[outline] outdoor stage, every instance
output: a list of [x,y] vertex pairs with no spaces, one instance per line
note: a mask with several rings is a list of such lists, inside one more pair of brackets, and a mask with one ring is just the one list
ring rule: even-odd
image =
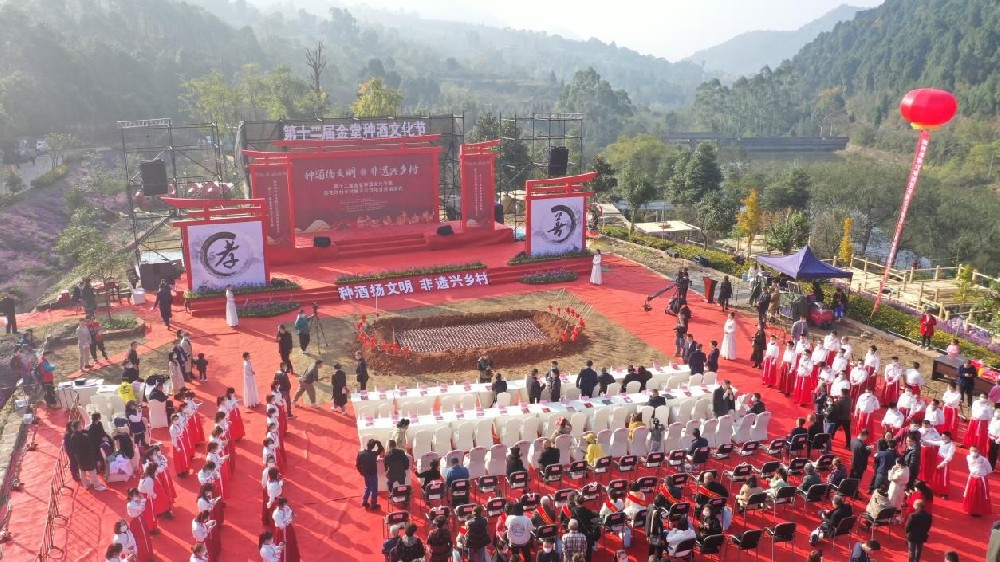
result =
[[[360,509],[361,481],[354,467],[358,434],[354,418],[331,413],[328,401],[320,409],[297,408],[287,434],[288,466],[285,491],[296,514],[297,533],[304,561],[379,562],[385,499],[381,498],[382,512],[374,513]],[[277,366],[274,339],[275,318],[244,319],[238,329],[228,329],[221,316],[195,317],[175,308],[176,327],[191,333],[195,352],[204,352],[211,362],[208,382],[193,384],[208,416],[215,412],[210,402],[228,386],[242,389],[241,352],[252,350],[262,392],[268,374]],[[586,278],[562,285],[575,297],[592,306],[593,310],[668,356],[673,355],[672,319],[657,311],[646,313],[640,308],[646,296],[664,287],[665,279],[640,265],[608,254],[603,287],[590,286]],[[39,408],[38,450],[27,453],[21,475],[25,489],[13,494],[12,541],[3,545],[7,560],[33,560],[41,543],[55,461],[58,456],[65,417],[60,411],[49,411]],[[54,498],[65,521],[55,521],[54,545],[65,552],[54,552],[52,557],[74,561],[97,560],[110,542],[112,524],[124,514],[125,483],[112,484],[106,492],[82,491],[66,474],[67,486]],[[248,436],[236,445],[238,459],[227,504],[222,561],[257,560],[256,537],[260,530],[260,442],[264,434],[262,410],[244,414]],[[942,551],[956,549],[964,561],[982,559],[993,518],[972,518],[961,513],[961,497],[966,475],[964,450],[954,461],[950,499],[934,502],[934,527],[924,553],[925,560],[940,560]],[[786,436],[796,417],[807,412],[776,391],[761,388],[759,371],[750,369],[748,359],[754,318],[740,315],[737,344],[740,359],[722,364],[719,377],[731,380],[743,392],[761,391],[772,416],[771,437]],[[152,538],[160,561],[185,560],[192,542],[190,530],[197,480],[191,476],[176,480],[179,496],[174,505],[175,520],[160,522],[163,533]],[[378,303],[382,309],[394,310],[480,298],[524,295],[538,291],[538,287],[515,282],[385,299]],[[785,544],[778,545],[776,559],[786,562],[802,560],[808,551],[807,533],[818,523],[814,508],[779,509],[778,520],[794,520],[800,524],[794,558]],[[693,298],[691,330],[699,342],[721,339],[724,316],[718,307]],[[881,562],[906,561],[906,547],[898,526],[891,531],[881,528],[875,534],[885,547],[876,557]],[[172,335],[145,306],[133,309],[153,327],[144,346],[151,348],[166,344]],[[330,279],[340,264],[299,264],[287,270],[301,279]],[[325,316],[348,316],[373,312],[372,301],[325,305]],[[407,267],[443,257],[458,258],[460,249],[444,253],[429,252],[407,255]],[[620,543],[616,537],[606,536],[593,560],[609,562]],[[842,537],[835,549],[827,540],[822,546],[828,560],[846,560],[846,542]],[[749,528],[772,526],[775,522],[769,512],[755,512],[749,517]],[[629,560],[645,560],[645,537],[637,532]],[[411,508],[420,527],[419,536],[427,537],[422,500],[416,499]],[[737,517],[729,533],[738,533],[748,527],[743,517]],[[486,250],[465,255],[465,259],[491,259]],[[837,438],[834,451],[846,459],[842,438]],[[389,256],[359,273],[388,266]],[[168,442],[166,430],[156,430],[153,437]],[[854,532],[850,542],[868,538],[868,533]],[[1000,488],[991,477],[992,497],[998,497]],[[764,538],[761,548],[765,557],[772,545]],[[294,358],[298,365],[306,361],[296,350]],[[515,246],[504,246],[503,261]],[[144,375],[158,366],[143,364]],[[864,502],[854,501],[855,511],[863,510]],[[724,558],[736,559],[732,547]],[[198,459],[204,459],[204,448],[199,446]],[[377,373],[369,385],[379,385]],[[602,366],[601,357],[593,357],[597,366]],[[320,387],[328,397],[327,384]]]

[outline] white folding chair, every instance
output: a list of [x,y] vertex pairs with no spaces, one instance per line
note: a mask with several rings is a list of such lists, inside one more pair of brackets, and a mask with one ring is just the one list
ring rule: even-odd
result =
[[476,447],[475,440],[476,424],[472,422],[466,422],[458,425],[454,435],[455,448],[464,451],[468,451]]
[[494,406],[499,408],[506,407],[510,406],[512,402],[512,395],[508,392],[498,393],[496,398],[496,402]]
[[436,453],[432,452],[428,452],[423,454],[418,457],[418,461],[416,467],[417,473],[422,472],[429,469],[431,463],[436,460],[440,461],[440,456]]
[[657,418],[663,425],[668,425],[670,422],[670,407],[666,405],[655,407],[653,416]]
[[166,405],[165,401],[153,400],[148,400],[149,414],[149,418],[151,429],[165,428],[169,426],[166,413]]
[[645,457],[648,453],[649,448],[648,443],[648,437],[649,431],[647,427],[640,427],[635,429],[629,443],[629,447],[628,448],[629,454],[641,457]]
[[625,394],[635,394],[640,392],[641,387],[642,383],[638,381],[630,381],[625,387]]
[[538,417],[528,417],[523,420],[519,439],[531,441],[538,437],[539,437],[539,427],[540,423]]
[[436,398],[428,397],[424,397],[420,399],[407,402],[405,408],[408,413],[413,413],[417,415],[429,415],[433,414],[434,409],[436,402]]
[[692,419],[703,419],[708,418],[711,411],[712,403],[711,398],[703,399],[699,398],[693,406],[691,415]]
[[462,397],[459,395],[444,395],[440,397],[440,412],[450,412],[454,411],[456,406],[459,405]]
[[756,421],[753,425],[751,433],[751,440],[763,442],[768,440],[768,427],[771,417],[771,412],[766,411],[757,415]]
[[475,445],[489,448],[494,444],[493,431],[493,424],[492,420],[482,419],[475,422],[476,430],[474,438]]
[[381,417],[377,406],[373,404],[367,404],[357,405],[356,402],[355,411],[356,417],[362,420],[370,417],[372,418]]
[[505,446],[510,447],[517,443],[521,438],[522,419],[514,417],[507,420],[500,432],[500,442]]
[[591,431],[595,432],[599,432],[602,430],[608,429],[609,425],[609,421],[612,413],[612,407],[602,407],[600,408],[596,408],[594,412],[594,417],[592,422]]
[[392,402],[386,402],[378,405],[378,417],[391,417],[394,411],[394,407]]
[[465,461],[465,465],[468,469],[470,474],[470,478],[477,478],[486,474],[486,458],[488,451],[485,447],[475,447],[469,451]]
[[718,422],[716,432],[716,447],[731,444],[733,440],[733,420],[732,416],[727,414],[718,418]]
[[[520,451],[522,460],[527,459],[530,452],[530,448],[533,442],[531,442],[524,440],[520,440],[515,445]],[[538,438],[544,440],[546,438]],[[538,439],[535,440],[537,443]]]
[[506,462],[507,448],[500,444],[495,444],[489,448],[486,457],[486,469],[488,474],[493,475],[501,475],[505,474],[506,466]]
[[434,432],[428,429],[418,431],[413,434],[411,449],[414,456],[418,458],[427,453],[433,451],[437,453],[433,446],[434,438]]
[[572,462],[571,449],[573,442],[573,437],[567,434],[556,436],[555,445],[558,448],[560,453],[560,465],[567,466]]
[[460,397],[460,403],[463,410],[468,411],[474,411],[477,407],[477,394],[465,394]]
[[522,456],[522,459],[527,459],[530,467],[535,469],[539,469],[541,468],[538,463],[539,458],[543,451],[547,439],[543,438],[537,438],[530,444],[527,456]]
[[432,450],[440,454],[444,454],[455,449],[452,442],[452,429],[446,425],[445,426],[434,429]]
[[628,423],[628,419],[632,412],[632,408],[628,406],[620,406],[615,408],[611,415],[609,422],[609,429],[615,430],[626,427]]
[[718,447],[717,436],[716,436],[718,425],[718,420],[714,418],[710,418],[705,420],[701,427],[701,435],[708,441],[709,447],[714,449]]
[[756,421],[756,414],[752,413],[748,413],[734,423],[733,442],[740,444],[753,440],[752,435],[753,426]]
[[683,384],[687,378],[686,376],[682,375],[674,375],[667,379],[666,386],[667,390],[675,389],[679,389]]
[[704,376],[703,374],[694,374],[689,378],[688,383],[689,387],[699,386],[703,384],[703,380]]
[[619,428],[614,430],[611,436],[611,448],[604,451],[615,458],[619,458],[628,454],[629,439],[628,438],[628,428]]
[[677,415],[675,421],[685,425],[691,418],[693,408],[696,403],[696,399],[687,399],[682,401],[678,407]]
[[681,442],[684,425],[678,422],[668,424],[665,435],[663,449],[665,453],[681,448]]
[[652,417],[654,416],[655,410],[652,406],[640,406],[638,411],[644,424],[649,425]]
[[616,382],[608,385],[608,388],[606,394],[608,396],[612,396],[617,395],[621,393],[622,387],[621,383]]
[[465,453],[461,451],[456,450],[452,450],[442,457],[442,472],[445,467],[449,467],[453,464],[453,460],[456,459],[458,460],[458,464],[464,464],[465,457]]
[[597,433],[597,440],[602,449],[606,455],[610,455],[611,451],[612,431],[608,429],[603,429]]
[[568,400],[579,400],[581,396],[581,390],[575,387],[563,387],[562,392],[563,396]]
[[570,433],[574,438],[578,439],[582,438],[583,433],[587,432],[588,416],[587,412],[576,412],[571,415],[570,418],[572,429]]
[[683,434],[683,439],[688,440],[692,437],[694,429],[699,429],[701,426],[702,420],[698,419],[691,419],[685,424],[685,428]]
[[702,384],[706,386],[713,385],[717,384],[717,378],[718,376],[716,372],[706,372],[703,377]]

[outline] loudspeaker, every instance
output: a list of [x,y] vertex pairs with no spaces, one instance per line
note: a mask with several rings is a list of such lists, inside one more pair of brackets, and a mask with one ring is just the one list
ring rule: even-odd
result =
[[149,196],[164,195],[168,193],[168,182],[165,163],[163,160],[157,159],[150,161],[144,161],[140,162],[140,172],[142,183],[142,189],[143,195]]
[[439,227],[438,227],[436,231],[438,235],[451,235],[455,233],[451,225],[444,225]]
[[314,247],[318,247],[323,248],[330,247],[331,243],[331,238],[327,236],[315,236],[313,241]]
[[563,146],[553,147],[550,150],[548,168],[547,172],[549,177],[559,177],[567,175],[567,171],[569,152],[568,148]]
[[139,282],[142,288],[149,292],[155,292],[159,287],[160,281],[166,279],[170,284],[177,276],[177,270],[172,262],[159,262],[155,263],[143,263],[139,265]]

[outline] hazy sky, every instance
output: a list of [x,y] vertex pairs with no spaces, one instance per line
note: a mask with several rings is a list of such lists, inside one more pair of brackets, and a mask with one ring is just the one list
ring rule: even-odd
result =
[[590,0],[467,0],[463,2],[448,0],[346,0],[345,4],[367,4],[374,7],[415,11],[428,18],[448,19],[551,32],[579,39],[594,37],[645,53],[664,57],[670,60],[679,60],[701,49],[717,44],[744,32],[761,29],[795,29],[842,4],[869,7],[880,5],[883,0],[605,0],[599,2]]

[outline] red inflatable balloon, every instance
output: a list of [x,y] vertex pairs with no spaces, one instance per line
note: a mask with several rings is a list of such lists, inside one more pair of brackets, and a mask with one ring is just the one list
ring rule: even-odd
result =
[[954,95],[947,91],[935,89],[919,89],[908,92],[900,103],[900,112],[903,118],[910,122],[914,128],[923,129],[938,127],[950,121],[958,111],[958,104]]

